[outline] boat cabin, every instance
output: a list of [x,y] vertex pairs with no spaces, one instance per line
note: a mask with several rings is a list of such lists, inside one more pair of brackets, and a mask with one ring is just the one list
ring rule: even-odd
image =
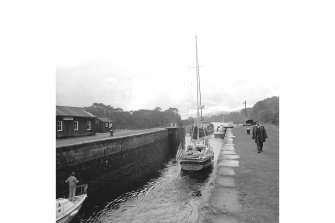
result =
[[[196,126],[194,126],[192,130],[192,137],[193,139],[197,139],[197,135],[198,127]],[[200,127],[199,130],[199,138],[207,136],[206,135],[204,129]]]

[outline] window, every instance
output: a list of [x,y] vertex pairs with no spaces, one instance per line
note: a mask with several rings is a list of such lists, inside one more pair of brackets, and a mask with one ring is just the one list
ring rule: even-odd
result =
[[91,130],[91,122],[89,121],[87,121],[87,130]]
[[106,129],[107,128],[109,127],[109,123],[107,121],[105,124]]
[[63,130],[62,127],[62,121],[57,121],[57,131],[62,131]]
[[78,130],[78,121],[74,121],[74,129],[75,131]]

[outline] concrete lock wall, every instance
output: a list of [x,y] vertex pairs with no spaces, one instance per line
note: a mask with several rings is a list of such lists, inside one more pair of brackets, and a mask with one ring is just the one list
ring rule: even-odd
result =
[[184,143],[185,134],[183,128],[167,128],[169,129],[158,130],[153,132],[121,137],[117,137],[85,143],[68,146],[58,147],[56,151],[56,190],[57,194],[68,189],[68,185],[64,182],[69,176],[72,171],[76,172],[81,184],[84,183],[89,183],[89,192],[94,192],[103,188],[104,185],[112,185],[120,187],[129,184],[146,176],[159,168],[171,155],[174,156],[180,143]]

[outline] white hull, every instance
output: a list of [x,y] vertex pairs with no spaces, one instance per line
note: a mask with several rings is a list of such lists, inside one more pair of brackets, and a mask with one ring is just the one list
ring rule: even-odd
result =
[[56,201],[56,222],[59,223],[67,223],[71,221],[78,213],[87,197],[86,191],[87,189],[87,185],[85,184],[78,187],[76,187],[80,189],[80,195],[76,196],[74,200],[72,201],[68,200],[70,199],[62,198],[58,198]]
[[71,221],[76,215],[79,211],[82,206],[83,203],[87,196],[85,193],[84,195],[76,196],[78,202],[76,201],[72,202],[66,199],[69,204],[73,204],[73,208],[72,206],[68,211],[66,211],[60,215],[59,213],[57,216],[57,223],[67,223]]
[[204,151],[203,152],[207,155],[203,156],[203,154],[183,154],[182,158],[180,160],[181,169],[183,170],[190,171],[199,171],[207,168],[213,165],[214,155],[214,153],[210,147],[206,147],[208,148]]
[[184,164],[181,163],[181,169],[187,171],[199,171],[207,168],[213,165],[213,161],[211,158],[210,162],[202,163],[204,164],[195,162],[194,163]]

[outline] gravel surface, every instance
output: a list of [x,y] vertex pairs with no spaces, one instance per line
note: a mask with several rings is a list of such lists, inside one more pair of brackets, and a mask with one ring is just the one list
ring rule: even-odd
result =
[[279,127],[272,125],[264,125],[267,131],[268,138],[263,147],[263,152],[258,154],[255,142],[251,139],[251,135],[247,135],[246,127],[238,127],[233,129],[233,134],[236,136],[234,140],[236,153],[240,155],[240,167],[235,169],[235,183],[239,191],[240,199],[242,206],[242,210],[239,215],[240,222],[251,223],[274,223],[279,222]]

